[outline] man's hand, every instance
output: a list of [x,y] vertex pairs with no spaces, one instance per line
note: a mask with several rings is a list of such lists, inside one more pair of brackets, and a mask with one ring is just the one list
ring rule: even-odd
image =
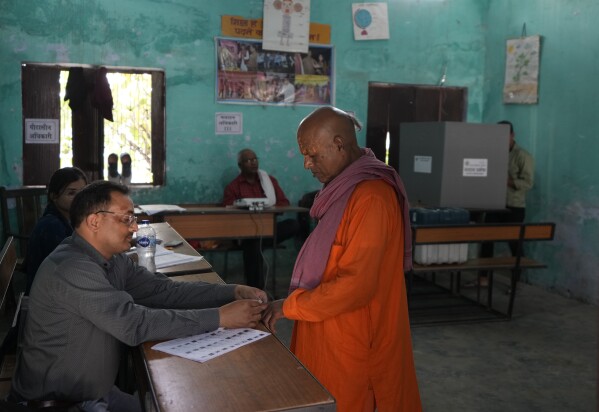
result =
[[252,328],[256,327],[261,319],[262,313],[267,307],[267,303],[262,303],[256,299],[246,299],[242,300],[236,300],[219,308],[220,323],[219,326],[226,328],[242,328],[247,327]]
[[235,300],[247,299],[251,299],[258,300],[262,303],[267,303],[268,299],[266,292],[262,290],[252,287],[244,285],[236,285],[235,292]]
[[283,307],[284,299],[276,300],[269,304],[262,318],[262,320],[265,325],[272,333],[276,333],[275,326],[276,323],[279,319],[284,318]]

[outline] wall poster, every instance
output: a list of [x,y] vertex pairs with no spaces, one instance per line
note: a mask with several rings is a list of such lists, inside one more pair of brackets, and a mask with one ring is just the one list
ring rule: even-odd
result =
[[310,11],[310,0],[265,0],[263,8],[263,49],[306,53],[309,47]]
[[216,103],[271,105],[334,105],[334,47],[327,45],[310,45],[307,53],[290,52],[263,50],[261,41],[246,39],[215,37],[216,60],[218,69],[216,73]]
[[354,40],[366,40],[389,39],[389,29],[387,3],[353,3],[352,9],[354,36]]
[[505,80],[503,94],[503,99],[504,103],[536,104],[538,100],[538,82],[539,66],[540,44],[540,36],[537,35],[507,40],[506,49],[506,57]]

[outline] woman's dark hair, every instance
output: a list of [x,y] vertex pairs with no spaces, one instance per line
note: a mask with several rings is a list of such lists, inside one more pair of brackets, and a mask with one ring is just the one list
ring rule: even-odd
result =
[[83,171],[76,167],[67,167],[57,170],[51,177],[47,187],[48,198],[48,202],[53,202],[53,201],[50,195],[60,196],[64,191],[68,185],[81,179],[87,184],[87,178]]
[[112,192],[118,192],[124,195],[129,195],[129,190],[126,186],[108,181],[96,181],[85,186],[74,198],[70,210],[70,221],[73,227],[77,228],[85,219],[89,215],[108,208],[112,200]]

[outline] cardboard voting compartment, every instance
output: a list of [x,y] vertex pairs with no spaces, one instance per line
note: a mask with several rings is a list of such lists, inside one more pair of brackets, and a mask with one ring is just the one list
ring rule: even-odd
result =
[[400,153],[399,172],[404,183],[411,206],[438,207],[457,207],[473,209],[504,209],[506,199],[509,144],[509,126],[501,124],[477,124],[461,122],[417,122],[415,123],[401,123],[400,128]]

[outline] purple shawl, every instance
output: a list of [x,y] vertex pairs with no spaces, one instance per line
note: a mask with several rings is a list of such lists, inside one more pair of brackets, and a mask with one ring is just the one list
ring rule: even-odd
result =
[[404,230],[404,272],[411,270],[412,266],[412,258],[411,235],[408,201],[402,181],[396,171],[391,167],[376,159],[372,151],[368,148],[362,149],[363,155],[357,160],[352,163],[330,182],[322,188],[315,198],[314,203],[310,211],[310,215],[318,220],[317,226],[307,239],[299,253],[293,271],[289,293],[298,288],[312,289],[320,284],[335,236],[350,197],[356,185],[363,181],[381,179],[393,186],[397,195],[399,204],[402,209]]

